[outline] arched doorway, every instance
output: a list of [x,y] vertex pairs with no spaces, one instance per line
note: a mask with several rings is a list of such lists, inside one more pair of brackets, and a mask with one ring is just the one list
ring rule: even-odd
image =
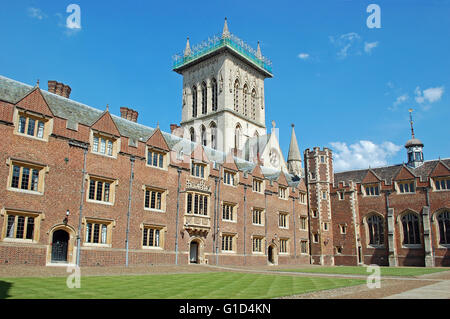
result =
[[197,241],[191,241],[190,246],[190,252],[189,259],[190,263],[193,263],[198,264],[199,262],[199,245]]
[[269,245],[267,253],[269,265],[270,264],[276,265],[278,262],[277,254],[276,251],[276,247],[273,245]]
[[66,263],[68,260],[68,248],[69,240],[70,236],[69,235],[65,230],[61,229],[54,231],[52,238],[51,261],[53,263]]

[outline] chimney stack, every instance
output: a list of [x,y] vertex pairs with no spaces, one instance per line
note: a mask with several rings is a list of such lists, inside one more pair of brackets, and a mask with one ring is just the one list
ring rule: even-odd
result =
[[137,122],[138,114],[138,112],[134,110],[130,109],[126,107],[121,107],[120,109],[121,117],[128,120],[135,122]]
[[70,86],[64,84],[56,81],[48,81],[48,91],[55,94],[68,98],[70,97],[71,90]]

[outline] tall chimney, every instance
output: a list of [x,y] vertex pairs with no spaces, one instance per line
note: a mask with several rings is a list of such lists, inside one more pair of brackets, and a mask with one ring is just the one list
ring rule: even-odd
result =
[[135,122],[137,122],[138,114],[138,112],[134,110],[130,109],[126,107],[120,107],[120,109],[121,117],[128,120]]
[[48,82],[48,91],[55,94],[68,98],[70,97],[71,90],[70,86],[64,84],[56,81],[50,80]]

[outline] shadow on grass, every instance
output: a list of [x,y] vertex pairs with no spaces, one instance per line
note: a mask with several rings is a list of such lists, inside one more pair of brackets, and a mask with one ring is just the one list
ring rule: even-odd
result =
[[9,297],[11,296],[8,293],[8,292],[12,285],[11,283],[3,281],[0,281],[0,299],[5,299]]

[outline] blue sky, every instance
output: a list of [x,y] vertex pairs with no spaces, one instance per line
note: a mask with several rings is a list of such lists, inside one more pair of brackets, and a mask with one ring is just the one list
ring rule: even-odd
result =
[[[335,166],[339,170],[400,163],[406,160],[404,144],[410,137],[408,108],[414,108],[415,133],[425,144],[424,159],[450,158],[449,120],[450,116],[450,0],[330,1],[160,1],[35,1],[2,1],[0,5],[0,35],[2,42],[0,53],[0,75],[34,85],[38,78],[44,90],[48,80],[56,80],[72,86],[71,98],[100,109],[109,104],[111,113],[119,114],[121,105],[138,110],[140,123],[154,127],[158,121],[163,130],[169,131],[169,124],[181,121],[181,76],[171,70],[173,55],[183,51],[187,35],[194,44],[222,31],[224,16],[228,18],[230,31],[254,47],[260,40],[262,53],[272,61],[274,77],[265,81],[266,115],[267,127],[275,119],[278,128],[281,147],[287,157],[291,129],[290,124],[294,123],[301,150],[318,146],[330,147],[335,153]],[[81,7],[81,29],[68,29],[66,8],[71,2]],[[373,2],[381,7],[381,28],[368,28],[366,7]]]

